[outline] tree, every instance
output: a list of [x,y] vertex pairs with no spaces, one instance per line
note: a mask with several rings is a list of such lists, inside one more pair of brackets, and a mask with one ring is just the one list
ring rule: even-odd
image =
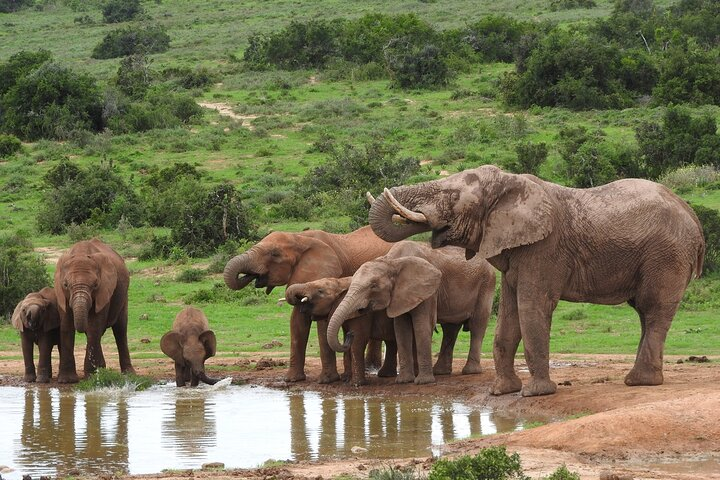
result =
[[48,61],[52,60],[52,54],[48,51],[43,49],[33,52],[21,51],[10,56],[7,62],[0,64],[0,96],[4,95],[8,90],[18,82],[18,80],[24,77],[44,63]]
[[410,38],[398,38],[392,40],[385,49],[385,62],[392,80],[393,86],[405,89],[414,88],[435,88],[442,87],[448,84],[451,77],[451,73],[441,49],[434,45],[429,43],[418,45],[414,44]]
[[132,20],[143,13],[145,13],[139,0],[106,0],[102,8],[103,19],[105,23],[117,23]]
[[146,25],[139,28],[135,26],[130,26],[114,30],[108,33],[99,44],[95,46],[90,57],[97,59],[105,59],[121,57],[137,54],[161,53],[169,50],[170,38],[162,25]]
[[43,259],[33,252],[31,243],[27,238],[27,234],[17,234],[0,238],[0,317],[8,318],[12,313],[16,305],[30,292],[36,291],[51,284]]

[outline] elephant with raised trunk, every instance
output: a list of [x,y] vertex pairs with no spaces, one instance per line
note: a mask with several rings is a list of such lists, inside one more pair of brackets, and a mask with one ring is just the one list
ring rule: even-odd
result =
[[201,381],[212,386],[220,380],[207,377],[204,365],[205,361],[216,354],[216,336],[209,326],[208,320],[202,311],[193,307],[186,307],[178,313],[172,325],[172,329],[163,335],[160,342],[161,350],[169,357],[174,360],[175,366],[176,386],[183,387],[188,381],[194,388]]
[[[53,288],[45,287],[39,291],[29,293],[14,309],[11,319],[12,325],[20,332],[22,350],[25,368],[24,381],[31,382],[45,383],[49,382],[52,376],[51,355],[53,347],[57,344],[59,350],[60,330],[60,318],[58,310],[56,293]],[[39,355],[37,372],[34,363],[33,356],[34,344],[38,345]]]
[[[397,382],[433,383],[434,375],[451,374],[454,345],[459,331],[464,325],[471,333],[471,347],[462,373],[469,374],[481,372],[480,358],[482,343],[491,311],[495,288],[495,272],[489,263],[480,257],[466,261],[463,249],[451,247],[435,250],[421,242],[405,241],[394,245],[386,255],[363,264],[354,275],[345,297],[332,315],[328,328],[328,340],[333,350],[342,351],[348,348],[338,341],[339,328],[349,319],[373,311],[382,311],[393,318],[400,366]],[[432,366],[432,335],[437,322],[443,327],[443,339],[436,364]],[[417,369],[413,368],[417,356]]]
[[[640,315],[641,335],[635,363],[625,378],[626,385],[657,385],[663,382],[663,348],[667,333],[689,281],[701,275],[705,245],[701,226],[691,207],[664,186],[647,180],[627,179],[588,189],[569,188],[544,181],[532,175],[509,174],[493,166],[482,166],[438,180],[386,190],[372,205],[369,216],[372,229],[384,240],[398,241],[420,232],[432,231],[432,247],[455,245],[466,249],[466,258],[483,257],[502,273],[501,301],[494,345],[494,358],[497,377],[490,393],[498,395],[522,390],[522,395],[529,396],[555,393],[556,387],[549,374],[549,340],[552,313],[560,300],[613,305],[628,302]],[[531,379],[523,386],[514,369],[514,358],[521,338]]]
[[[385,254],[393,245],[380,239],[366,226],[348,234],[333,234],[318,230],[312,230],[296,233],[272,232],[244,253],[236,256],[227,263],[224,272],[224,280],[228,287],[234,290],[243,288],[252,282],[256,288],[265,288],[268,295],[274,287],[302,283],[329,277],[337,278],[352,275],[364,262]],[[284,379],[289,382],[301,381],[306,378],[304,370],[306,349],[312,322],[309,314],[301,312],[298,307],[294,307],[290,319],[291,350],[288,371]],[[335,354],[328,346],[326,332],[327,322],[320,320],[317,324],[322,370],[319,379],[319,383],[330,383],[340,379],[337,369]],[[372,342],[368,345],[367,364],[379,367],[381,363],[381,345],[377,342]]]
[[78,242],[70,247],[58,260],[54,278],[54,285],[60,316],[60,371],[58,377],[59,383],[73,383],[78,381],[74,355],[75,331],[86,334],[87,342],[84,364],[84,372],[86,376],[106,365],[100,341],[102,336],[107,328],[112,328],[117,347],[121,371],[125,373],[134,373],[130,358],[127,340],[129,272],[121,256],[97,238],[91,240]]
[[[351,348],[344,355],[344,372],[342,378],[349,381],[352,385],[357,386],[367,383],[365,375],[366,366],[364,356],[366,347],[370,340],[384,341],[386,345],[385,359],[383,365],[376,374],[380,377],[393,377],[397,375],[397,349],[393,326],[393,321],[382,312],[370,312],[349,320],[343,324],[343,329],[346,334],[346,338],[352,338]],[[299,308],[302,313],[310,314],[312,321],[327,321],[344,297],[353,277],[325,278],[305,283],[299,283],[292,285],[286,289],[286,299],[288,303]]]

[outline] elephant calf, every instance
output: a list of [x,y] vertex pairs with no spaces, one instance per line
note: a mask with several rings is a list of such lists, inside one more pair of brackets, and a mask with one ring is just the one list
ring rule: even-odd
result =
[[[357,386],[367,383],[365,376],[365,351],[370,340],[384,341],[386,345],[385,360],[378,372],[379,377],[392,377],[397,375],[397,349],[392,321],[382,312],[370,312],[348,320],[342,325],[347,339],[352,338],[351,348],[344,353],[344,373],[342,377]],[[294,284],[286,289],[286,300],[305,314],[309,314],[314,321],[322,320],[322,325],[327,326],[327,320],[344,297],[351,282],[352,276],[340,278],[325,278],[310,282]]]
[[204,361],[216,354],[216,338],[214,332],[210,330],[208,320],[202,311],[193,307],[185,307],[176,317],[172,326],[172,330],[163,335],[160,342],[161,350],[175,361],[176,385],[183,388],[189,380],[192,386],[197,386],[200,381],[212,385],[220,380],[211,378],[205,374]]
[[[51,353],[54,346],[60,344],[60,318],[58,310],[57,299],[53,288],[45,287],[39,291],[29,293],[16,307],[11,318],[12,325],[20,332],[22,349],[25,368],[24,381],[29,382],[48,383],[52,376]],[[37,376],[33,358],[34,351],[34,344],[38,345],[39,355]]]

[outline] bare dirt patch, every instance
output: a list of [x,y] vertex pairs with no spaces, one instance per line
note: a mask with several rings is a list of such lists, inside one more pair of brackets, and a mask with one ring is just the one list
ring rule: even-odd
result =
[[[545,425],[523,431],[467,440],[446,445],[443,455],[452,456],[477,453],[483,447],[505,444],[510,452],[519,451],[525,472],[533,478],[547,475],[563,464],[586,479],[720,479],[720,359],[712,357],[705,363],[689,362],[686,357],[666,358],[665,384],[654,387],[626,387],[622,380],[633,364],[630,356],[581,355],[554,355],[551,375],[559,385],[557,394],[543,397],[523,398],[517,394],[494,397],[487,392],[494,379],[492,363],[485,359],[486,370],[482,374],[467,376],[456,374],[439,377],[436,385],[396,385],[392,379],[369,378],[370,384],[362,387],[352,387],[346,384],[317,385],[316,381],[320,368],[318,358],[308,358],[306,381],[287,385],[282,379],[286,368],[284,352],[265,352],[252,357],[235,358],[213,357],[207,361],[209,373],[213,375],[213,367],[224,367],[223,374],[244,382],[276,388],[344,393],[441,395],[519,414],[532,412],[547,415],[558,420]],[[343,475],[365,478],[371,469],[395,466],[411,467],[426,473],[432,464],[432,458],[400,458],[390,461],[358,458],[333,461],[290,463],[279,467],[242,470],[175,472],[126,478],[249,478],[306,479],[330,478]],[[19,357],[19,352],[0,352],[0,385],[21,384],[22,360],[7,357]],[[168,380],[174,377],[172,362],[168,359],[134,359],[138,373]],[[117,359],[111,348],[107,353],[109,366],[117,369]],[[519,359],[518,368],[522,378],[529,376]],[[460,372],[462,361],[456,360],[455,371]]]

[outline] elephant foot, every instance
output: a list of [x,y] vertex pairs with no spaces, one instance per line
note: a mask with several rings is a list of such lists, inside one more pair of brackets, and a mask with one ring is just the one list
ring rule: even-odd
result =
[[414,384],[418,385],[435,383],[437,381],[436,380],[433,374],[420,374],[422,375],[418,375],[414,380]]
[[50,381],[50,376],[48,375],[44,375],[40,374],[42,375],[38,375],[37,379],[37,383],[49,383]]
[[328,384],[336,382],[340,380],[340,375],[336,372],[332,373],[321,373],[321,374],[318,379],[318,383],[321,384]]
[[61,372],[58,376],[58,380],[57,378],[58,383],[77,383],[79,382],[79,378],[77,374],[78,373],[63,373]]
[[468,363],[463,367],[462,372],[463,375],[478,374],[482,373],[482,369],[480,365],[478,364],[472,364]]
[[414,375],[403,375],[401,374],[397,376],[396,381],[397,384],[410,383],[414,382],[415,378]]
[[128,366],[120,371],[124,374],[130,375],[134,375],[136,374],[135,370],[132,366]]
[[531,378],[527,384],[521,389],[521,395],[524,397],[536,396],[554,394],[557,389],[557,384],[549,379],[543,379]]
[[522,383],[519,377],[515,375],[509,377],[497,377],[490,391],[491,395],[500,395],[512,393],[520,391],[522,388]]
[[367,378],[361,377],[363,378],[353,379],[351,381],[351,385],[357,387],[359,387],[363,385],[365,385],[369,382],[365,379]]
[[650,386],[663,384],[663,375],[662,371],[649,370],[642,371],[639,369],[634,367],[626,376],[624,382],[628,386]]
[[36,374],[34,373],[26,373],[23,378],[24,381],[28,383],[32,383],[36,381]]
[[396,377],[397,375],[397,370],[395,366],[391,368],[383,366],[384,367],[379,370],[378,369],[377,376],[380,377]]
[[440,365],[436,364],[433,368],[433,374],[436,375],[450,375],[452,372],[452,366],[444,365]]
[[303,381],[307,378],[304,372],[293,372],[289,371],[284,377],[284,381],[289,382],[296,382]]

